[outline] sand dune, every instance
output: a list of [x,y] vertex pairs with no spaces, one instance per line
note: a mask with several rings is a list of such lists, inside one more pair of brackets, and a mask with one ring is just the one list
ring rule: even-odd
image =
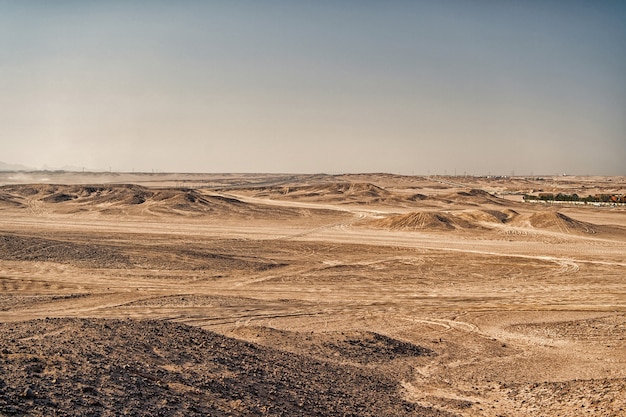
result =
[[239,192],[246,192],[260,198],[269,198],[277,200],[292,200],[296,201],[330,203],[346,205],[361,205],[402,206],[409,206],[429,198],[428,196],[421,194],[411,194],[394,192],[374,184],[365,182],[326,182],[321,184],[272,187],[261,187],[235,190]]
[[374,227],[387,228],[393,230],[453,230],[455,228],[452,216],[446,214],[430,212],[412,212],[405,214],[395,215],[381,219],[372,220],[366,223]]
[[488,229],[497,224],[503,224],[517,217],[518,213],[509,209],[501,211],[493,210],[471,210],[447,211],[424,211],[393,215],[380,219],[370,220],[362,223],[373,227],[384,228],[392,230],[407,230],[440,231],[471,229]]
[[555,211],[543,211],[521,214],[512,209],[496,210],[481,210],[470,209],[454,211],[424,211],[390,215],[381,219],[367,220],[360,223],[361,225],[392,230],[421,231],[484,230],[497,229],[498,226],[507,225],[519,228],[542,231],[557,232],[567,234],[587,234],[606,233],[615,228],[603,226],[577,220]]
[[401,192],[386,189],[372,183],[362,182],[335,182],[333,183],[323,183],[314,185],[281,187],[258,188],[254,190],[255,196],[276,199],[289,199],[305,201],[328,202],[343,204],[373,204],[387,206],[412,207],[419,206],[425,207],[444,204],[451,205],[460,205],[469,207],[491,205],[503,206],[516,205],[510,201],[506,201],[481,189],[472,189],[468,191],[460,191],[439,195],[429,195],[421,193],[408,193],[406,189]]
[[494,210],[486,210],[470,209],[457,212],[454,212],[454,216],[458,219],[464,221],[469,227],[488,226],[492,224],[502,224],[507,223],[519,216],[519,213],[512,209]]
[[260,213],[267,214],[268,209],[277,217],[297,217],[309,212],[295,208],[271,207],[261,207],[257,204],[247,203],[236,198],[228,197],[212,193],[203,193],[197,189],[179,188],[151,188],[134,184],[74,185],[34,184],[36,185],[9,185],[0,188],[0,206],[30,208],[37,206],[37,210],[60,214],[85,213],[96,213],[114,215],[207,215],[250,216]]
[[335,183],[324,183],[312,185],[281,186],[279,187],[261,187],[250,190],[256,191],[258,196],[264,196],[276,198],[307,199],[317,199],[322,198],[325,200],[341,197],[343,200],[347,197],[358,198],[382,198],[387,197],[391,194],[384,189],[373,184],[369,183],[333,182]]
[[494,205],[511,205],[511,201],[506,201],[486,191],[479,189],[472,189],[469,191],[461,191],[445,194],[437,197],[438,200],[448,203],[460,204],[473,206]]
[[605,228],[594,224],[573,219],[557,211],[540,211],[516,218],[513,224],[520,226],[524,226],[539,229],[559,232],[564,233],[584,233],[591,234],[596,233]]
[[149,189],[142,186],[131,184],[120,184],[118,185],[74,185],[70,186],[56,185],[31,186],[23,189],[15,189],[16,194],[27,198],[36,199],[51,205],[50,209],[69,212],[78,211],[83,207],[93,208],[103,210],[112,210],[116,208],[132,208],[136,206],[144,209],[148,207],[153,211],[175,210],[190,212],[208,212],[227,207],[236,206],[243,206],[247,204],[235,199],[226,199],[222,197],[205,196],[193,189]]

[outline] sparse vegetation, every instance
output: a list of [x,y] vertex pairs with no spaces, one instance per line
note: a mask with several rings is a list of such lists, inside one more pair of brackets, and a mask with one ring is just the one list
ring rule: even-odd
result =
[[537,195],[525,194],[523,197],[525,201],[539,201],[550,202],[554,201],[563,202],[573,202],[596,203],[618,203],[622,204],[626,203],[626,195],[622,194],[603,194],[589,195],[585,197],[581,197],[577,194],[569,194],[559,193],[555,194],[549,193],[541,193]]

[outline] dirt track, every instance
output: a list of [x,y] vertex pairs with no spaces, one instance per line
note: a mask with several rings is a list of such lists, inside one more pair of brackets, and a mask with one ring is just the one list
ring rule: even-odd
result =
[[[626,208],[618,207],[549,206],[517,202],[502,197],[537,186],[528,179],[435,179],[376,175],[342,176],[130,176],[113,179],[137,185],[79,185],[96,179],[58,174],[67,185],[11,184],[0,188],[0,317],[2,336],[0,359],[0,378],[0,414],[52,415],[51,410],[69,412],[75,404],[59,400],[60,392],[74,392],[78,401],[97,401],[101,415],[149,412],[138,403],[122,405],[117,399],[131,382],[119,372],[115,383],[95,368],[76,345],[111,346],[110,361],[133,361],[167,371],[156,380],[146,377],[144,397],[156,397],[147,406],[187,415],[205,412],[244,415],[368,415],[446,415],[480,416],[589,415],[617,416],[626,412],[626,293]],[[139,352],[139,346],[123,344],[113,335],[94,330],[108,326],[122,333],[158,335],[164,331],[187,332],[185,324],[215,332],[200,335],[230,346],[214,354],[231,362],[232,386],[216,396],[199,394],[207,380],[217,381],[225,370],[202,368],[191,376],[165,366],[180,366],[184,356],[205,352],[190,344],[151,346],[168,352],[169,362]],[[550,190],[619,192],[620,179],[554,179],[549,184]],[[288,369],[287,376],[266,380],[261,390],[245,381],[263,378],[248,372],[250,362],[257,369]],[[64,347],[58,358],[72,357],[83,365],[73,371],[44,358],[60,342]],[[337,398],[324,383],[305,384],[313,374],[337,383],[346,407],[333,409]],[[87,384],[88,392],[78,389],[80,372],[99,376]],[[64,328],[63,336],[42,337],[58,328]],[[374,382],[360,393],[361,378]],[[28,372],[38,362],[40,372]],[[258,354],[246,356],[252,346]],[[187,387],[171,391],[176,383]]]

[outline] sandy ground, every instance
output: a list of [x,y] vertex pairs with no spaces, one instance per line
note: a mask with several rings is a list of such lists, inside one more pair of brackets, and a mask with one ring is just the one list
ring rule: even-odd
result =
[[[380,174],[332,176],[325,175],[77,174],[59,173],[0,173],[0,279],[0,415],[87,415],[151,414],[178,415],[311,415],[618,416],[626,413],[626,208],[522,203],[520,195],[527,192],[626,193],[625,178],[587,177],[522,178],[408,177]],[[206,345],[176,337],[193,331]],[[92,359],[81,346],[91,346],[102,355]],[[60,398],[71,392],[81,407]],[[222,367],[210,367],[204,353],[216,360]],[[135,402],[122,400],[132,390]]]

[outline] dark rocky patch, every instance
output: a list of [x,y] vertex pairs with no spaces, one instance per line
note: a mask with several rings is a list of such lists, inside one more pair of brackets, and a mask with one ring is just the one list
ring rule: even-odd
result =
[[199,416],[449,416],[453,414],[413,404],[402,399],[398,383],[372,370],[322,361],[229,338],[198,328],[169,322],[153,321],[87,319],[48,319],[16,323],[0,323],[0,339],[4,348],[0,351],[0,415],[24,416],[102,416],[106,415]]
[[343,357],[363,363],[378,362],[383,362],[396,359],[402,357],[407,357],[430,356],[434,354],[432,350],[395,339],[376,333],[361,333],[356,336],[349,336],[341,340],[330,343],[328,343],[328,347],[338,352]]
[[9,234],[0,234],[0,260],[7,260],[46,262],[53,262],[79,265],[88,267],[103,268],[123,268],[131,265],[129,258],[113,247],[88,243],[78,243],[53,239]]
[[43,201],[47,202],[56,203],[61,203],[66,201],[70,201],[75,199],[79,197],[78,196],[60,192],[61,193],[56,193],[51,195],[44,198],[43,197]]

